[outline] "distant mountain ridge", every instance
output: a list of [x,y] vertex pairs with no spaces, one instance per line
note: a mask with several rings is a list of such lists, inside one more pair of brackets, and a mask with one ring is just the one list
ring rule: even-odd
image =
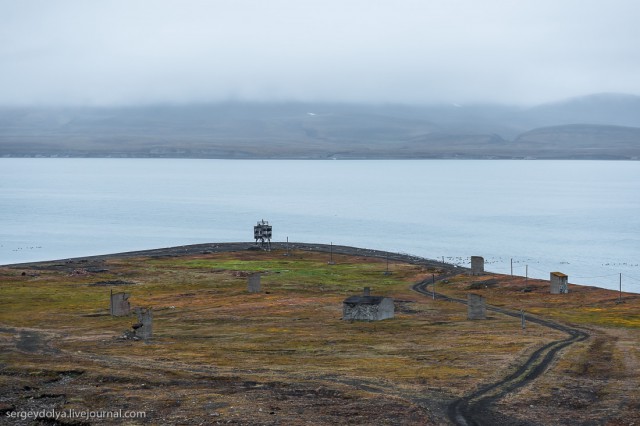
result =
[[370,105],[315,103],[232,103],[119,107],[0,108],[0,156],[7,157],[152,157],[201,158],[570,158],[640,159],[640,96],[616,94],[597,94],[528,108],[500,105]]
[[631,127],[640,127],[640,96],[610,93],[603,93],[574,98],[558,102],[544,104],[530,109],[528,113],[532,118],[531,124],[537,124],[537,127],[568,124],[590,124],[611,125]]

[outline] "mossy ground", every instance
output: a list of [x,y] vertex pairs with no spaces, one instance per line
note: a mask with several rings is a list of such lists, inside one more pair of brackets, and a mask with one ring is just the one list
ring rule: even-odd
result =
[[[234,421],[246,424],[366,423],[374,419],[380,423],[429,424],[443,421],[445,402],[501,377],[542,344],[564,335],[531,323],[524,332],[513,318],[491,313],[486,321],[468,321],[465,305],[431,299],[411,291],[411,285],[439,271],[415,265],[392,262],[387,276],[385,260],[333,254],[335,265],[327,265],[328,254],[294,250],[289,257],[282,252],[243,251],[166,257],[120,258],[35,264],[30,267],[0,268],[0,350],[0,388],[5,409],[28,408],[31,401],[84,410],[137,408],[149,412],[146,420],[131,423],[195,424]],[[617,313],[599,317],[595,308],[609,307],[608,296],[589,297],[578,304],[565,296],[544,296],[542,292],[518,293],[518,283],[504,281],[496,288],[473,290],[487,296],[488,302],[572,322],[635,330],[637,316],[620,320]],[[396,300],[396,319],[377,322],[350,322],[342,320],[342,299],[361,292],[366,285],[376,294],[390,296]],[[109,291],[131,293],[131,305],[154,309],[153,338],[146,342],[118,339],[136,318],[112,318],[108,313]],[[471,278],[459,276],[437,290],[465,297]],[[252,295],[247,290],[247,275],[260,271],[263,291]],[[633,299],[624,306],[611,306],[631,314]],[[571,297],[581,293],[572,287]]]

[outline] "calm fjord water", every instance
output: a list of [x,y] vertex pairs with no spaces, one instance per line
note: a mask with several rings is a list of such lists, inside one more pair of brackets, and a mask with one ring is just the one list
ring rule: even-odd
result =
[[251,241],[254,222],[264,218],[274,225],[274,240],[341,244],[403,252],[465,265],[472,254],[486,257],[486,269],[507,274],[513,257],[515,274],[524,275],[527,264],[530,277],[548,278],[550,270],[568,273],[570,282],[618,289],[619,272],[623,274],[623,289],[640,293],[640,162],[574,161],[456,161],[452,160],[396,161],[326,161],[123,159],[0,159],[0,264],[56,259],[205,242]]

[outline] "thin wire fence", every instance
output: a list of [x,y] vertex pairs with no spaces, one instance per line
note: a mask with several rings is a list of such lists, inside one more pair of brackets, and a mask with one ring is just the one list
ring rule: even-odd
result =
[[[541,263],[534,259],[510,259],[505,262],[504,258],[499,259],[485,259],[485,270],[500,274],[509,275],[526,276],[530,278],[546,279],[552,271],[531,265]],[[617,289],[621,286],[623,291],[640,293],[640,278],[622,272],[614,273],[592,275],[571,275],[569,280],[600,280],[600,282],[587,284],[612,289]],[[440,258],[443,262],[457,266],[470,268],[470,257],[450,256],[441,256]],[[607,264],[608,268],[612,265]]]

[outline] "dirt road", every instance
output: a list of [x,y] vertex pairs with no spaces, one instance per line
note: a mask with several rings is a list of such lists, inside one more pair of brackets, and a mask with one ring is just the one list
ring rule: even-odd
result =
[[[535,351],[516,371],[500,380],[482,387],[478,390],[454,401],[448,407],[448,417],[453,423],[463,426],[498,425],[500,420],[495,419],[490,409],[490,405],[507,394],[524,386],[543,374],[560,350],[574,343],[582,341],[590,337],[587,333],[581,330],[563,325],[556,322],[536,317],[525,313],[525,321],[530,322],[561,331],[567,334],[567,338],[551,342]],[[486,309],[495,312],[520,319],[523,313],[487,305]],[[432,280],[427,280],[413,286],[413,290],[433,298],[433,291],[426,290]],[[446,296],[438,293],[434,293],[437,299],[467,304],[466,300]],[[446,279],[449,275],[438,277],[438,281]]]

